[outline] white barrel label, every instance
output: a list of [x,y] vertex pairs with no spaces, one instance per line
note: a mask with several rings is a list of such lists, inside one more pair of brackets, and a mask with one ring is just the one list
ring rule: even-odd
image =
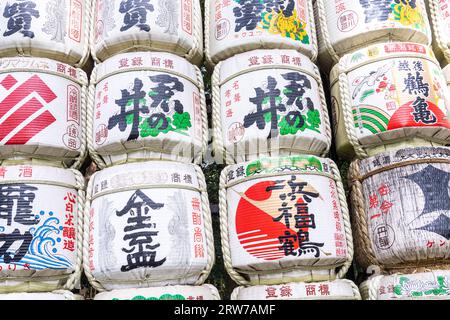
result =
[[[330,174],[329,162],[315,157],[297,156],[283,158],[265,159],[231,167],[228,171],[228,183],[233,182],[233,186],[227,188],[228,217],[230,234],[230,243],[233,266],[241,270],[262,270],[261,266],[268,265],[279,266],[301,261],[305,265],[316,264],[317,267],[326,260],[328,265],[345,261],[347,250],[347,244],[342,213],[336,189],[336,182],[330,178],[322,175],[307,174],[301,175],[302,170],[326,174]],[[235,184],[240,178],[250,176],[254,179]],[[273,174],[268,178],[258,177],[259,174]],[[287,171],[292,171],[290,175],[275,175]]]
[[[0,273],[8,273],[14,275],[14,271],[33,270],[74,270],[76,261],[77,243],[77,190],[65,187],[33,183],[32,179],[38,181],[52,172],[46,172],[33,166],[24,165],[13,167],[0,167]],[[25,183],[19,181],[24,179],[29,181]],[[11,180],[18,180],[12,183]]]

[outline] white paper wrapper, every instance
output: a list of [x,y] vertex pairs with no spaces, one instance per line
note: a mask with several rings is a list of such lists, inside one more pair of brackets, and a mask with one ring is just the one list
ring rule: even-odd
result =
[[82,66],[88,57],[88,46],[90,23],[90,16],[88,10],[91,1],[79,0],[45,0],[21,1],[1,0],[0,5],[0,47],[0,56],[29,56],[50,58],[76,66]]
[[84,268],[92,285],[100,291],[113,289],[140,288],[178,284],[201,285],[208,275],[214,262],[214,252],[211,219],[204,178],[199,167],[173,162],[154,161],[117,166],[98,172],[91,178],[87,192],[91,200],[85,221],[85,243],[89,247],[85,247]]
[[384,43],[370,46],[343,57],[331,72],[332,94],[332,104],[337,151],[341,157],[352,159],[355,155],[362,158],[388,150],[399,143],[406,142],[411,146],[410,140],[414,138],[418,146],[422,145],[447,144],[450,140],[450,97],[444,75],[430,48],[416,43]]
[[411,274],[398,274],[386,276],[380,275],[372,278],[361,284],[360,289],[364,300],[450,300],[450,270],[434,270],[436,271]]
[[221,300],[217,290],[214,286],[207,284],[200,286],[171,286],[147,288],[115,290],[107,292],[98,293],[93,300]]
[[438,59],[442,62],[450,62],[450,51],[449,53],[450,45],[450,6],[448,0],[430,0],[426,2],[432,27],[433,35],[433,49]]
[[358,248],[356,257],[360,265],[367,267],[371,265],[378,265],[387,270],[402,268],[410,268],[446,264],[450,263],[450,197],[449,193],[450,173],[450,147],[423,147],[406,149],[385,153],[363,160],[352,163],[350,170],[350,178],[353,182],[352,195],[355,237]]
[[20,293],[0,294],[0,300],[18,300],[29,301],[27,300],[33,301],[40,300],[38,301],[46,300],[50,301],[51,300],[84,300],[82,296],[74,294],[69,291],[59,290],[61,291],[57,291],[45,293]]
[[161,51],[170,52],[182,56],[196,64],[201,63],[203,52],[203,39],[201,9],[199,0],[156,0],[148,1],[93,0],[91,6],[91,13],[93,20],[90,39],[92,56],[97,62],[105,60],[118,53],[137,51]]
[[200,162],[207,146],[208,136],[207,113],[206,109],[202,76],[199,69],[184,59],[173,54],[161,53],[128,53],[117,55],[98,65],[92,74],[89,96],[89,125],[88,142],[91,155],[100,167],[132,161],[138,159],[167,159],[185,162]]
[[338,2],[323,0],[315,0],[314,7],[316,15],[316,23],[318,31],[319,53],[319,61],[323,70],[330,70],[333,63],[337,63],[343,55],[370,44],[386,41],[397,41],[401,42],[408,41],[429,45],[431,44],[432,35],[424,0],[408,1],[397,1],[393,0],[383,1],[343,0]]
[[0,59],[0,103],[2,107],[0,113],[0,159],[23,159],[31,158],[44,159],[60,165],[78,167],[86,152],[85,134],[84,130],[87,77],[83,71],[53,60],[38,58],[13,57]]
[[307,154],[326,155],[331,144],[331,132],[325,98],[319,70],[306,56],[293,50],[256,50],[237,55],[217,65],[213,77],[213,107],[214,147],[217,154],[223,155],[229,164],[255,160],[264,156],[275,156],[297,154]]
[[41,166],[22,165],[18,166],[0,166],[0,293],[28,291],[50,291],[58,289],[72,289],[79,279],[81,272],[82,236],[80,232],[84,202],[84,179],[78,171]]
[[447,85],[447,89],[448,88],[450,87],[450,65],[447,65],[443,70],[445,77]]
[[268,0],[258,3],[246,0],[233,0],[229,1],[211,0],[205,2],[205,27],[206,55],[209,62],[215,64],[236,54],[256,49],[291,49],[300,51],[315,62],[317,55],[317,42],[312,2],[307,0]]
[[278,158],[264,158],[260,160],[227,167],[222,173],[220,184],[220,205],[222,246],[226,269],[234,280],[242,285],[273,284],[302,281],[322,281],[343,277],[352,259],[353,250],[351,232],[345,195],[336,165],[331,160],[312,156],[293,156]]
[[299,282],[280,285],[268,285],[244,287],[239,287],[234,290],[231,296],[231,300],[362,300],[357,286],[350,280],[343,279],[326,282],[308,283],[303,283]]

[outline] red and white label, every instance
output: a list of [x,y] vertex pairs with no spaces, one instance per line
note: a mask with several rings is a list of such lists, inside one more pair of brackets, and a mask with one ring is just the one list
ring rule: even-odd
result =
[[193,27],[192,25],[193,21],[193,13],[192,6],[193,8],[192,0],[184,0],[182,1],[181,2],[182,22],[182,27],[184,31],[190,35],[192,35],[192,31]]
[[70,5],[69,31],[69,38],[79,43],[81,42],[82,32],[83,10],[83,5],[80,0],[71,0]]

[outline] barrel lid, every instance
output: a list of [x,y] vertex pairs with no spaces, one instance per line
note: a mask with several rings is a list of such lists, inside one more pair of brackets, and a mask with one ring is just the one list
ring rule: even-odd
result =
[[51,73],[63,76],[81,84],[87,85],[87,75],[83,70],[76,68],[64,63],[49,59],[45,58],[23,57],[9,57],[5,58],[0,58],[0,73],[11,72],[20,72],[41,71],[44,73]]
[[445,159],[450,161],[450,147],[419,147],[415,148],[406,148],[383,153],[361,160],[360,160],[360,171],[363,176],[373,171],[385,168],[400,166],[411,161],[421,161],[425,160],[432,163],[434,159]]
[[245,70],[245,72],[255,71],[266,68],[276,69],[278,67],[293,69],[300,69],[312,74],[317,74],[316,67],[307,56],[295,50],[285,50],[275,49],[273,50],[255,50],[239,54],[236,55],[222,62],[220,69],[220,78],[222,82],[229,78],[234,77],[241,73]]
[[90,183],[92,188],[92,197],[97,197],[115,191],[119,192],[129,188],[131,189],[135,188],[156,187],[160,186],[161,188],[173,186],[175,188],[199,189],[199,182],[195,165],[166,161],[150,161],[152,162],[133,163],[120,165],[104,169],[94,174]]
[[30,165],[18,165],[16,166],[0,166],[0,184],[16,183],[22,181],[41,183],[45,184],[47,182],[50,184],[60,183],[72,186],[76,189],[77,183],[75,175],[71,170],[48,166]]
[[228,166],[225,170],[227,171],[227,184],[236,184],[248,179],[255,178],[255,179],[262,175],[266,175],[287,174],[285,172],[303,174],[301,173],[310,174],[328,175],[332,178],[331,166],[335,166],[334,162],[330,159],[309,155],[298,155],[282,157],[262,158],[258,160]]
[[170,53],[158,52],[131,52],[116,55],[97,65],[93,72],[93,82],[98,82],[107,77],[116,73],[151,69],[169,73],[176,73],[188,78],[193,82],[197,84],[197,71],[196,67],[183,58]]

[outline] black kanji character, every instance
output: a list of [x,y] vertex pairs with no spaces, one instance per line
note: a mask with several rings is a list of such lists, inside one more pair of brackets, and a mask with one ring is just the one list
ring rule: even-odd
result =
[[295,244],[297,241],[297,237],[295,234],[291,234],[289,230],[286,230],[284,235],[278,237],[279,241],[281,245],[278,249],[284,251],[284,255],[286,256],[293,255],[295,256],[297,254],[295,250]]
[[39,11],[35,9],[36,5],[33,1],[23,0],[18,0],[12,4],[7,3],[4,9],[3,16],[4,17],[9,19],[7,23],[7,29],[3,34],[6,38],[6,36],[10,36],[18,32],[19,32],[25,37],[34,38],[35,36],[34,32],[31,29],[31,23],[33,18],[39,18]]
[[[249,101],[256,105],[257,109],[256,112],[250,113],[244,117],[244,127],[248,128],[256,123],[258,129],[263,130],[266,126],[265,115],[270,113],[271,117],[271,132],[268,138],[270,138],[272,134],[276,135],[278,127],[278,111],[286,111],[285,105],[281,103],[277,104],[277,99],[280,95],[280,90],[276,88],[277,82],[275,78],[269,76],[268,79],[267,91],[265,91],[259,87],[255,89],[256,93],[256,97],[248,99]],[[269,105],[268,109],[263,109],[263,103],[264,105],[268,99]]]
[[24,184],[8,184],[0,186],[0,219],[7,219],[7,225],[10,226],[13,220],[18,223],[24,225],[35,225],[39,223],[39,218],[33,212],[32,204],[35,198],[35,192],[38,188]]
[[432,124],[437,122],[437,118],[436,117],[428,108],[428,103],[423,98],[419,97],[417,97],[417,98],[413,103],[412,105],[415,111],[411,113],[414,117],[415,122],[417,123],[421,122],[425,124]]
[[[143,87],[143,82],[137,78],[134,80],[133,95],[127,89],[121,90],[122,95],[121,99],[115,101],[117,105],[121,107],[120,113],[110,117],[108,124],[108,130],[112,129],[118,125],[120,131],[122,132],[126,130],[128,125],[127,120],[128,116],[132,116],[132,129],[127,141],[136,140],[139,136],[139,127],[140,115],[141,113],[145,114],[149,114],[149,108],[143,104],[141,107],[142,100],[145,98],[146,92],[141,90]],[[127,112],[127,105],[132,105],[132,109]]]
[[382,22],[388,20],[390,13],[391,15],[392,9],[391,4],[392,0],[358,0],[364,9],[364,12],[366,17],[365,22],[368,23],[372,22],[372,20],[377,20]]
[[121,266],[121,271],[125,272],[142,267],[148,267],[153,268],[162,265],[166,260],[166,258],[156,261],[156,250],[161,244],[153,244],[153,238],[158,236],[159,231],[150,231],[145,229],[156,228],[156,223],[150,223],[151,217],[150,210],[157,210],[162,208],[165,204],[156,203],[144,194],[141,190],[137,190],[131,197],[123,209],[116,212],[117,216],[121,217],[125,215],[131,215],[127,220],[128,225],[124,229],[125,235],[123,241],[129,241],[129,248],[122,248],[123,252],[127,253],[127,265]]
[[420,72],[417,71],[415,76],[409,72],[407,77],[404,81],[405,85],[405,90],[404,88],[403,92],[407,91],[411,95],[423,94],[424,96],[428,97],[429,93],[429,84],[423,82],[423,77]]
[[154,6],[150,2],[150,0],[122,0],[120,4],[119,11],[120,13],[124,14],[124,24],[119,31],[125,31],[135,26],[139,27],[139,30],[149,32],[151,29],[149,24],[147,24],[147,11],[152,12],[154,11]]
[[[184,85],[177,77],[173,77],[167,74],[162,74],[154,76],[150,76],[151,81],[158,84],[157,86],[152,88],[152,91],[148,94],[153,101],[150,108],[157,108],[159,105],[164,112],[169,112],[169,103],[170,99],[174,96],[176,92],[184,92]],[[183,107],[182,103],[178,100],[174,100],[174,108],[177,113],[182,114],[183,112]]]
[[[3,258],[3,262],[7,264],[12,263],[16,263],[20,262],[27,253],[33,237],[29,231],[27,231],[22,235],[18,229],[16,229],[10,234],[0,234],[0,243],[4,243],[0,248],[0,262]],[[12,247],[14,243],[22,240],[20,247],[15,251],[14,256],[11,256],[11,252],[7,251]]]
[[236,23],[235,32],[238,32],[245,27],[247,31],[251,31],[255,29],[258,23],[261,19],[261,14],[264,9],[264,5],[262,4],[260,0],[240,0],[239,5],[233,9],[234,15],[236,18]]
[[287,194],[290,198],[291,196],[291,201],[294,201],[297,197],[297,195],[301,195],[303,196],[303,200],[307,202],[308,203],[309,203],[313,200],[310,198],[315,198],[319,197],[319,193],[312,192],[306,191],[303,189],[309,184],[306,182],[296,182],[297,177],[293,174],[288,182],[289,187],[291,188],[291,192]]

